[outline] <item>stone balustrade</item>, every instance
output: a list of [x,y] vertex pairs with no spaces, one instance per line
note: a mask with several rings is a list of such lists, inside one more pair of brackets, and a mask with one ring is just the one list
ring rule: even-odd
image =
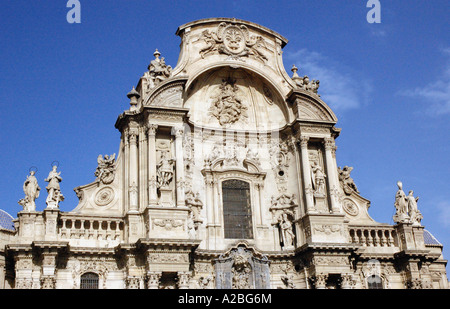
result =
[[123,219],[103,217],[90,217],[67,215],[62,214],[59,223],[59,232],[58,234],[60,239],[74,239],[97,240],[110,240],[119,241],[123,240]]
[[396,237],[394,228],[391,226],[349,226],[349,233],[350,241],[355,244],[359,244],[365,247],[392,247],[396,246]]

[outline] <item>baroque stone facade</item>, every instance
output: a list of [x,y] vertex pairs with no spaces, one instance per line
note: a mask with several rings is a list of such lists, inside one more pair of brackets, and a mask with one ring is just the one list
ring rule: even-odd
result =
[[319,81],[299,76],[295,65],[289,75],[283,67],[282,50],[288,41],[276,32],[251,22],[226,18],[214,18],[192,22],[179,27],[176,34],[182,39],[180,57],[175,68],[167,65],[160,51],[156,50],[146,72],[128,94],[130,105],[118,118],[115,125],[122,135],[118,155],[99,155],[93,183],[74,188],[80,201],[73,211],[61,212],[58,203],[64,199],[60,185],[62,178],[56,164],[48,178],[46,209],[37,212],[35,201],[41,192],[33,170],[24,183],[25,197],[18,202],[24,209],[19,212],[13,229],[1,229],[0,254],[1,285],[5,288],[115,288],[140,289],[175,288],[209,289],[232,288],[246,289],[397,288],[447,288],[448,282],[441,245],[420,223],[421,216],[415,196],[403,194],[401,182],[395,198],[396,225],[377,223],[368,214],[370,202],[361,196],[350,174],[353,167],[337,167],[335,139],[340,135],[336,116],[319,95]]

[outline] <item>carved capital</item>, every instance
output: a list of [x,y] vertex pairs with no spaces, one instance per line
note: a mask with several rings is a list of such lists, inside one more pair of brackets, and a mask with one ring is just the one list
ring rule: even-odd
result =
[[325,150],[329,150],[329,151],[333,150],[333,149],[335,145],[335,143],[334,138],[324,138],[323,145],[324,143]]
[[147,285],[148,289],[158,289],[160,284],[160,280],[162,275],[162,272],[148,272],[147,275],[148,280]]
[[139,289],[140,285],[140,278],[132,276],[131,276],[126,279],[126,285],[127,289]]
[[179,138],[183,137],[184,131],[184,127],[182,126],[177,126],[172,128],[172,131],[176,138]]
[[316,289],[325,289],[326,287],[326,282],[328,278],[328,275],[326,274],[317,274],[315,277],[315,285]]
[[310,138],[307,136],[300,136],[298,139],[298,140],[300,143],[301,148],[307,148],[308,144]]
[[130,130],[128,133],[128,138],[130,145],[135,145],[137,144],[138,132],[137,130]]
[[158,125],[153,123],[148,123],[147,126],[147,130],[148,136],[155,136],[156,134],[156,130],[157,132]]
[[191,272],[178,272],[178,288],[181,289],[188,289],[189,287],[189,281],[191,277]]
[[44,276],[40,278],[41,284],[41,289],[55,289],[56,280],[54,276]]

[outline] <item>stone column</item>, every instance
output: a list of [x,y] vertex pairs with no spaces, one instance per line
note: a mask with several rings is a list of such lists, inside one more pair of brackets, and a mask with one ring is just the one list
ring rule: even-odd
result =
[[176,203],[177,207],[185,206],[185,194],[184,190],[185,186],[184,181],[184,169],[183,146],[183,139],[184,129],[181,125],[180,127],[174,127],[175,135],[175,144],[176,166],[176,191],[177,201]]
[[301,149],[302,167],[303,175],[305,188],[306,206],[306,213],[313,213],[315,212],[313,192],[311,177],[310,165],[309,158],[308,149],[308,145],[309,137],[305,136],[300,136],[300,145]]
[[341,208],[339,204],[339,186],[340,186],[337,173],[335,166],[332,151],[333,153],[335,143],[334,142],[334,138],[325,138],[324,141],[325,151],[326,163],[327,173],[329,188],[331,205],[331,209],[333,213],[341,213]]
[[138,212],[138,159],[137,138],[138,134],[137,130],[130,129],[129,136],[129,145],[130,149],[129,152],[130,156],[129,169],[129,211],[134,213]]
[[156,159],[156,132],[158,125],[150,123],[148,125],[148,180],[149,200],[149,204],[153,206],[157,205],[157,182]]
[[148,289],[159,289],[160,281],[162,274],[162,272],[148,272],[147,275],[148,279],[147,286]]
[[207,231],[207,247],[208,249],[213,248],[213,240],[215,239],[214,234],[214,205],[213,190],[214,184],[213,180],[212,175],[208,174],[206,176],[205,174],[206,196],[206,203],[207,225],[206,224]]

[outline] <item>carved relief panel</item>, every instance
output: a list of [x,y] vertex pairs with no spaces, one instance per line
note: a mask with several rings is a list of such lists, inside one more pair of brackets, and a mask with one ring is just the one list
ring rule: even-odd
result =
[[219,257],[216,261],[215,265],[216,277],[216,289],[265,289],[270,288],[270,277],[269,262],[266,256],[256,256],[253,251],[243,246],[239,246],[236,248],[232,249]]

